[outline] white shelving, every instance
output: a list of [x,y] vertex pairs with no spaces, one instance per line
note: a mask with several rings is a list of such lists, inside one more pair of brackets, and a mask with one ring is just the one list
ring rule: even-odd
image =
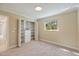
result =
[[34,40],[34,22],[30,22],[26,20],[18,20],[20,21],[19,24],[19,45],[20,47],[22,43],[27,43],[31,41],[32,40]]
[[25,33],[25,43],[32,41],[31,40],[31,31],[30,30],[26,30]]

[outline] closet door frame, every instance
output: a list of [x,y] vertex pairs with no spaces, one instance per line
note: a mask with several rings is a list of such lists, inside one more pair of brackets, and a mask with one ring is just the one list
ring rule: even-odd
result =
[[18,19],[18,47],[21,47],[21,19]]
[[18,20],[18,47],[21,47],[21,43],[22,45],[21,40],[22,40],[21,37],[21,20],[24,20],[24,26],[25,24],[25,20],[21,18],[19,19]]

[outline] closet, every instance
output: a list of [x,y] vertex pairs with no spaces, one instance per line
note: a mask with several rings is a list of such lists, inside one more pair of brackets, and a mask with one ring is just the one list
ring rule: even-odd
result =
[[32,22],[22,19],[18,20],[19,23],[17,24],[19,25],[18,32],[18,46],[21,46],[22,44],[30,42],[32,39],[33,41],[35,36],[33,35],[35,35],[34,30],[34,22]]

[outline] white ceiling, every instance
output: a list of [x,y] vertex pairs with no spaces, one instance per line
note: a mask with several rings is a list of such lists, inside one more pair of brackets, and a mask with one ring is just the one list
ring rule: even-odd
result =
[[[27,18],[35,19],[36,21],[36,19],[45,17],[50,16],[56,14],[57,14],[66,10],[69,8],[71,8],[77,5],[79,4],[77,4],[71,3],[73,4],[67,3],[41,3],[43,4],[37,3],[0,3],[0,9],[3,10],[14,13],[18,14],[22,16],[29,17]],[[43,8],[42,11],[38,11],[40,12],[35,11],[35,7],[38,6],[39,6]]]

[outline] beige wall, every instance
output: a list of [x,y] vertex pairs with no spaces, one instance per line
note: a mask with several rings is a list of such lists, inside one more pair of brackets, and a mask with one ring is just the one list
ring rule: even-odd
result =
[[[8,48],[11,48],[16,46],[17,44],[18,37],[17,36],[17,28],[18,30],[17,25],[17,20],[18,20],[20,16],[18,16],[14,14],[2,11],[0,11],[0,15],[7,16],[8,16],[8,22],[9,28],[8,29],[9,31],[7,35],[9,35],[9,39],[7,39],[8,41]],[[2,44],[0,39],[0,47],[4,45],[5,47],[5,45],[4,41],[5,43],[4,39],[2,42],[3,42]],[[5,48],[4,46],[3,51]]]
[[17,31],[18,27],[17,29],[17,23],[18,17],[15,15],[10,15],[9,20],[9,46],[11,47],[17,45],[17,38],[18,40],[17,33],[18,35]]
[[[62,46],[69,47],[74,49],[79,50],[78,48],[78,44],[79,44],[77,41],[78,41],[78,36],[77,35],[78,31],[76,30],[78,30],[77,25],[77,11],[73,11],[71,12],[65,13],[53,16],[45,18],[39,19],[38,22],[38,31],[39,35],[38,33],[39,40],[48,41],[52,43],[54,43]],[[45,31],[44,28],[44,21],[42,20],[46,19],[50,20],[49,19],[53,20],[51,19],[57,19],[58,21],[58,25],[59,23],[58,27],[59,25],[59,31]]]

